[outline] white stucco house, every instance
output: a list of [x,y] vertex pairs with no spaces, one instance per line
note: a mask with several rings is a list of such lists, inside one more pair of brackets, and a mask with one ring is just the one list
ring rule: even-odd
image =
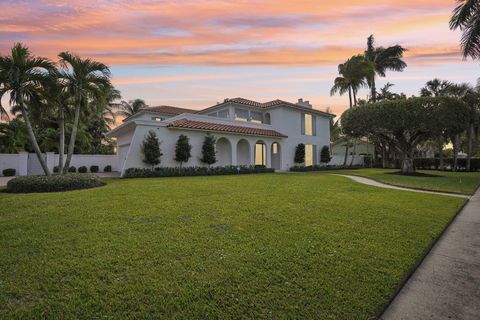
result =
[[287,170],[294,165],[295,148],[300,142],[306,145],[306,166],[319,163],[321,147],[330,145],[329,119],[334,115],[315,109],[306,101],[299,99],[297,103],[275,100],[263,103],[241,98],[233,98],[201,110],[194,110],[169,106],[162,106],[146,108],[128,118],[119,126],[109,132],[107,136],[116,140],[119,167],[122,174],[129,168],[149,168],[143,161],[143,154],[141,150],[141,144],[149,130],[155,131],[161,143],[162,158],[159,166],[174,167],[179,165],[174,159],[176,141],[182,133],[190,138],[192,158],[183,166],[203,166],[200,160],[202,147],[205,136],[209,133],[216,137],[217,166],[236,165],[263,165],[280,170]]

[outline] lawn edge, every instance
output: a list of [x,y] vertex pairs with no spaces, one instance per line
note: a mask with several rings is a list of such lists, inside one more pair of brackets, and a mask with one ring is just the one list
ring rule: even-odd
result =
[[350,175],[369,179],[374,181],[380,183],[392,186],[400,187],[408,189],[423,191],[436,192],[451,194],[458,195],[472,196],[480,187],[480,184],[476,186],[474,191],[471,193],[449,191],[430,189],[426,188],[414,187],[398,184],[382,181],[378,179],[363,175],[349,173],[345,175]]
[[[380,309],[378,313],[375,315],[377,319],[381,319],[381,317],[399,294],[403,288],[430,253],[434,247],[446,232],[450,226],[468,203],[470,202],[470,198],[466,198],[464,202],[457,210],[454,214],[449,220],[443,229],[438,235],[425,249],[421,255],[414,264],[397,286],[388,300]],[[480,184],[475,190],[475,192],[480,189]]]

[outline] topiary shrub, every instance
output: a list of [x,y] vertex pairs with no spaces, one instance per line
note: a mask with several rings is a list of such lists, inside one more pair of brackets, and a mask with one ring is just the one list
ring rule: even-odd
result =
[[81,173],[87,173],[87,167],[85,166],[81,166],[78,168],[78,172]]
[[70,166],[68,170],[68,172],[72,173],[76,173],[76,167],[74,166]]
[[93,173],[97,173],[99,170],[99,166],[95,165],[91,165],[93,166],[90,166],[90,172]]
[[55,173],[59,173],[59,166],[54,166],[53,171]]
[[15,176],[16,174],[16,169],[12,168],[7,168],[2,171],[4,177],[5,176]]
[[92,188],[106,185],[99,178],[92,174],[74,174],[70,173],[65,175],[37,176],[25,176],[17,177],[9,181],[8,180],[6,191],[13,193],[22,193],[45,192],[56,192]]
[[108,166],[105,166],[103,171],[106,172],[111,172],[112,170],[112,169],[111,165],[106,165]]

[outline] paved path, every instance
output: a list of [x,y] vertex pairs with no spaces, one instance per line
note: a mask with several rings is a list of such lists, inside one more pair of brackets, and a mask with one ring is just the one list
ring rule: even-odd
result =
[[[426,257],[397,295],[380,318],[382,320],[425,320],[430,319],[441,320],[445,319],[476,320],[480,319],[480,189],[478,189],[440,238]],[[380,187],[418,192],[424,192],[419,190],[415,190],[387,185],[369,179],[351,176],[342,175],[359,182]],[[442,194],[437,192],[425,192],[427,193]],[[451,194],[443,194],[451,196],[459,196]]]
[[409,188],[405,187],[400,187],[387,184],[383,183],[367,178],[358,176],[339,174],[332,174],[335,175],[349,178],[360,183],[383,188],[393,189],[407,191],[423,193],[442,195],[457,197],[464,198],[470,198],[470,196],[468,195],[457,194],[441,192],[430,191],[414,189]]

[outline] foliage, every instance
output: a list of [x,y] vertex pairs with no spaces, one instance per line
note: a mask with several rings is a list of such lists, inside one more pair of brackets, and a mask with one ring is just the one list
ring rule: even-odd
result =
[[69,166],[68,171],[68,172],[73,173],[77,172],[77,170],[75,166]]
[[188,162],[191,156],[191,149],[192,147],[189,143],[189,139],[186,135],[181,134],[178,139],[175,148],[175,161],[180,162],[181,167],[183,162]]
[[202,147],[202,157],[200,161],[206,164],[211,165],[217,162],[215,149],[216,139],[213,135],[209,134],[208,133],[205,137]]
[[122,117],[127,118],[140,111],[140,110],[148,107],[144,100],[140,99],[134,99],[136,100],[131,100],[127,102],[125,101],[121,101],[121,103],[114,109],[117,109],[116,114],[117,116],[121,116]]
[[[375,188],[330,174],[274,174],[172,178],[164,181],[157,179],[109,179],[107,185],[100,188],[63,193],[22,195],[5,193],[0,196],[0,272],[2,281],[0,319],[39,319],[39,310],[49,310],[45,317],[53,319],[206,319],[235,319],[241,315],[253,319],[376,319],[415,265],[463,203],[463,199]],[[19,296],[39,303],[19,303]]]
[[89,168],[91,173],[95,173],[99,172],[99,166],[95,165],[91,165],[93,166],[89,166],[91,167]]
[[305,145],[302,143],[301,143],[296,146],[294,160],[295,163],[304,163],[305,161]]
[[458,6],[453,11],[450,21],[450,29],[454,30],[459,29],[462,31],[462,35],[460,43],[463,51],[464,58],[470,57],[475,59],[480,57],[480,7],[477,0],[458,0]]
[[149,169],[135,168],[130,168],[125,171],[124,178],[136,178],[159,177],[190,176],[198,176],[221,175],[243,174],[258,173],[272,173],[276,170],[272,168],[267,168],[263,166],[227,166],[223,167],[158,167],[153,170]]
[[16,172],[16,169],[12,168],[8,168],[3,170],[2,171],[3,176],[15,176]]
[[87,173],[88,170],[86,166],[81,166],[78,168],[78,172],[81,173]]
[[154,130],[150,130],[145,137],[142,143],[141,148],[144,157],[143,161],[147,164],[151,165],[152,168],[160,163],[160,158],[163,154],[161,152],[160,147],[160,143]]
[[65,175],[37,176],[25,176],[17,177],[7,182],[7,192],[14,193],[52,192],[56,192],[92,188],[105,185],[105,183],[98,179],[95,175],[89,174],[67,174]]
[[323,146],[320,153],[320,162],[323,163],[329,163],[331,159],[329,147],[327,146]]
[[24,151],[28,149],[29,141],[28,136],[27,129],[24,122],[20,118],[16,118],[4,123],[0,123],[0,153],[11,153],[13,154]]
[[60,170],[59,166],[54,166],[53,171],[55,173],[59,173]]
[[106,165],[108,166],[105,166],[103,171],[106,172],[112,172],[112,166],[110,165]]
[[302,166],[296,166],[289,167],[289,171],[296,172],[302,172],[321,171],[330,170],[349,169],[347,170],[361,168],[364,166],[358,165],[349,166],[339,165],[322,165]]

